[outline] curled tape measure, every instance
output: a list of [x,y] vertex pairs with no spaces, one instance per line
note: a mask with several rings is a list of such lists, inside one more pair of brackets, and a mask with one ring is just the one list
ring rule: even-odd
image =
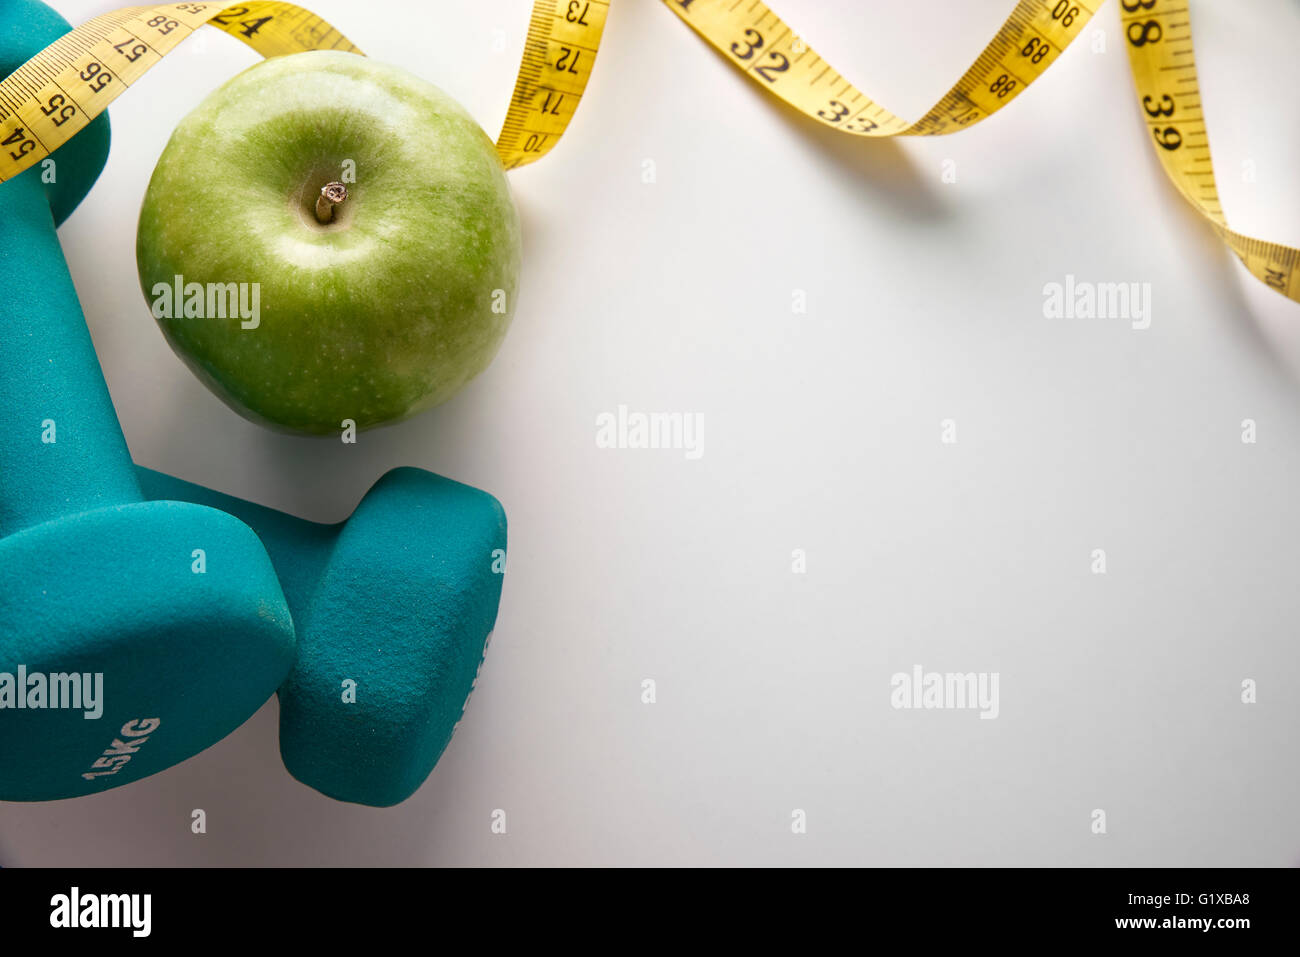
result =
[[[915,123],[898,117],[855,89],[760,0],[662,0],[671,10],[756,83],[810,119],[855,137],[949,134],[976,124],[1004,107],[1040,76],[1078,35],[1104,0],[1021,0],[976,61],[940,101]],[[41,52],[0,83],[0,183],[43,159],[74,135],[172,49],[204,24],[220,28],[267,57],[318,49],[361,52],[335,28],[307,10],[279,0],[249,0],[243,3],[182,2],[130,7],[89,20]],[[1118,0],[1131,69],[1157,155],[1174,184],[1258,279],[1292,299],[1300,302],[1300,250],[1243,236],[1228,227],[1217,195],[1194,60],[1188,0]],[[517,81],[496,149],[508,170],[534,162],[553,148],[573,118],[594,66],[610,0],[535,0]]]
[[1082,29],[1103,0],[1074,0],[1054,3],[1043,0],[1022,0],[969,70],[921,119],[909,124],[859,92],[762,3],[728,0],[663,0],[680,17],[754,80],[808,117],[850,135],[874,137],[947,134],[972,125],[1000,110],[1043,73]]
[[1163,168],[1182,194],[1211,224],[1223,241],[1235,252],[1252,275],[1292,300],[1300,301],[1300,250],[1244,236],[1229,229],[1218,199],[1193,52],[1188,0],[1121,0],[1124,36],[1139,97]]

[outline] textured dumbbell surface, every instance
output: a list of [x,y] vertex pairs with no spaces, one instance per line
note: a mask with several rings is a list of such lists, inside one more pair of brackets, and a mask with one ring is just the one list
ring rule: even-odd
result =
[[428,776],[450,740],[470,694],[495,621],[502,585],[507,524],[500,504],[486,492],[411,467],[390,471],[371,489],[347,521],[333,526],[311,523],[145,469],[138,470],[141,485],[147,496],[186,500],[223,509],[250,525],[261,537],[279,575],[297,626],[298,659],[281,692],[280,748],[286,768],[300,781],[336,799],[384,807],[407,799]]

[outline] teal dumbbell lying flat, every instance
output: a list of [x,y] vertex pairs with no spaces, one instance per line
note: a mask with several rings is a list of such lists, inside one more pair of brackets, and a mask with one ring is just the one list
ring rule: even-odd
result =
[[281,690],[280,748],[286,768],[299,780],[335,799],[386,807],[408,798],[428,776],[451,737],[471,691],[495,621],[502,586],[507,524],[500,504],[488,493],[414,468],[395,469],[379,480],[344,524],[318,525],[142,468],[137,473],[144,493],[151,498],[177,499],[220,508],[250,525],[261,537],[278,573],[297,627],[298,661]]
[[[237,727],[265,702],[289,672],[296,653],[291,615],[266,552],[253,530],[223,511],[176,501],[143,500],[54,229],[93,185],[108,155],[109,127],[104,114],[52,156],[52,184],[41,163],[0,186],[0,413],[4,418],[0,433],[0,800],[44,800],[90,794],[158,772],[204,749]],[[0,77],[71,29],[64,19],[36,0],[0,0]]]

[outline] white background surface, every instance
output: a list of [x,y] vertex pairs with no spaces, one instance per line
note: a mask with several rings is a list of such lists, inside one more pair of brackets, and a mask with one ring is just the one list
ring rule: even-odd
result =
[[[526,231],[521,306],[496,364],[450,404],[350,445],[276,435],[245,422],[212,397],[167,349],[136,283],[133,250],[138,207],[155,161],[180,117],[256,55],[215,30],[188,42],[112,106],[114,150],[99,183],[61,235],[130,448],[139,462],[317,520],[339,520],[387,468],[411,463],[491,490],[510,516],[510,567],[491,653],[461,729],[426,785],[401,807],[380,810],[336,803],[293,781],[278,761],[274,700],[234,735],[181,767],[88,800],[0,807],[0,864],[874,864],[1293,865],[1300,859],[1300,783],[1293,737],[1300,714],[1300,658],[1295,645],[1300,308],[1253,281],[1164,181],[1135,102],[1113,2],[1048,74],[1004,113],[952,138],[864,143],[839,137],[790,113],[736,73],[657,1],[618,0],[586,99],[565,141],[542,163],[511,175]],[[1286,94],[1300,79],[1300,10],[1283,0],[1195,3],[1197,53],[1223,203],[1236,229],[1300,245],[1299,133]],[[966,68],[1014,5],[1013,1],[781,0],[775,9],[863,90],[906,117],[919,116]],[[404,66],[450,91],[495,135],[512,89],[531,4],[309,0],[371,56]],[[1001,717],[890,709],[890,675],[913,667],[1001,674]],[[1121,320],[1045,320],[1042,287],[1070,273],[1085,281],[1151,283],[1154,321],[1144,332]],[[597,449],[595,418],[618,407],[704,414],[704,452]],[[74,24],[117,4],[63,0],[55,4]],[[1242,679],[1258,681],[1259,704],[1239,703]],[[1092,548],[1106,549],[1109,574],[1090,574]],[[191,809],[206,809],[208,834],[190,833]],[[641,704],[641,679],[657,681],[658,704]],[[1257,420],[1258,444],[1241,444],[1242,419]],[[939,442],[943,418],[956,420],[958,444]],[[793,809],[807,811],[807,835],[790,833]],[[808,313],[791,313],[792,290],[807,290]],[[1107,835],[1090,832],[1094,808],[1108,813]],[[807,552],[807,574],[790,573],[794,548]],[[490,833],[496,808],[507,811],[508,834]]]

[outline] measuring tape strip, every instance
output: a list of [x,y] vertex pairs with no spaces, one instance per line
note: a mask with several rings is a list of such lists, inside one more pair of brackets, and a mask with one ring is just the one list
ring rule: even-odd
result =
[[868,98],[828,64],[763,3],[744,0],[662,0],[677,15],[759,85],[810,118],[846,134],[869,137],[946,134],[974,125],[1003,108],[1046,70],[1081,31],[1102,0],[1021,0],[970,69],[922,118],[910,124]]
[[123,8],[88,20],[27,61],[0,83],[0,183],[45,158],[89,123],[159,61],[206,22],[232,35],[267,57],[316,49],[360,52],[342,34],[310,11],[278,0],[251,0],[243,3],[219,2],[184,2]]
[[[1021,0],[973,65],[924,117],[909,123],[862,94],[759,0],[662,0],[672,11],[757,84],[810,119],[852,136],[940,135],[964,129],[1002,109],[1048,69],[1085,26],[1103,0]],[[131,7],[91,19],[36,55],[0,84],[0,183],[38,162],[81,129],[154,64],[205,23],[221,28],[266,57],[318,49],[361,52],[336,29],[309,11],[279,0],[248,0],[244,3],[183,2]],[[1300,250],[1240,235],[1228,227],[1217,195],[1194,60],[1188,0],[1119,0],[1130,65],[1158,157],[1173,183],[1258,279],[1295,301],[1300,301]],[[567,128],[587,87],[608,13],[609,0],[535,0],[516,85],[496,148],[508,170],[533,162],[553,149]]]
[[549,152],[565,131],[585,90],[596,56],[608,11],[608,0],[537,0],[531,17],[523,57],[509,109],[497,142],[497,150],[506,169],[514,169],[532,162]]
[[1121,0],[1121,17],[1131,70],[1157,154],[1168,176],[1191,205],[1207,219],[1223,241],[1237,254],[1249,272],[1265,284],[1296,302],[1300,299],[1300,250],[1242,235],[1229,229],[1217,193],[1193,51],[1188,0]]
[[[266,57],[323,49],[361,53],[343,34],[313,12],[280,0],[246,0],[242,2],[180,2],[124,8],[87,21],[27,61],[0,84],[0,183],[41,161],[88,124],[160,60],[205,24],[224,30]],[[535,4],[518,78],[497,148],[506,168],[515,168],[534,161],[554,147],[573,116],[588,82],[608,10],[608,0],[540,0]]]
[[[828,65],[763,3],[746,0],[662,0],[669,8],[760,86],[813,120],[855,136],[929,135],[951,133],[981,121],[1004,106],[1049,67],[1093,15],[1103,0],[1021,0],[985,50],[958,83],[922,118],[910,124],[871,101]],[[1193,54],[1188,0],[1120,0],[1122,27],[1139,96],[1160,161],[1177,188],[1205,218],[1255,277],[1292,300],[1300,301],[1300,250],[1241,235],[1229,229],[1217,196]]]

